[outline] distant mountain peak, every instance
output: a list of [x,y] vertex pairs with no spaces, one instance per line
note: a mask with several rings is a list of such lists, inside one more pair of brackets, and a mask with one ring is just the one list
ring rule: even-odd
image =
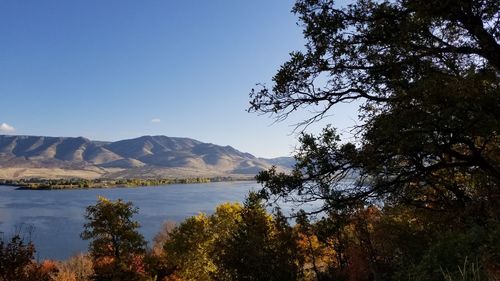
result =
[[10,178],[31,177],[36,176],[54,178],[69,171],[81,171],[87,177],[105,177],[109,178],[120,177],[173,177],[196,176],[252,176],[260,171],[276,165],[284,169],[288,168],[287,158],[273,159],[257,158],[249,153],[242,152],[229,145],[223,146],[183,137],[170,137],[162,135],[149,135],[112,142],[93,141],[83,137],[56,137],[32,136],[0,135],[0,169],[0,178]]

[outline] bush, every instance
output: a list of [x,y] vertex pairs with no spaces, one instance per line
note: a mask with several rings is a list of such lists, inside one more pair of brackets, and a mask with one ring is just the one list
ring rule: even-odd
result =
[[54,281],[88,281],[93,274],[92,264],[92,260],[88,255],[84,254],[80,254],[72,257],[68,260],[58,263],[57,267],[59,271],[54,277]]

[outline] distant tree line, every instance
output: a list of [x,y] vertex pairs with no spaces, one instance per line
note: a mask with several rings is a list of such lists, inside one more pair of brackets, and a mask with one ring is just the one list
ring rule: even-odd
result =
[[61,189],[84,188],[98,188],[121,187],[155,186],[161,185],[174,184],[205,183],[214,182],[231,181],[250,180],[247,178],[239,178],[218,176],[220,177],[205,177],[183,178],[162,178],[144,179],[140,178],[118,179],[83,179],[79,178],[61,179],[46,179],[40,178],[20,179],[16,180],[12,179],[0,179],[0,185],[5,185],[16,186],[25,189]]

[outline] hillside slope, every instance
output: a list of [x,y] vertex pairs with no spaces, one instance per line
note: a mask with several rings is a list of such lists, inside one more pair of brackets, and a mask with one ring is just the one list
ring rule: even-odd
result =
[[113,178],[189,177],[210,176],[229,176],[250,177],[274,164],[283,169],[288,169],[291,158],[268,159],[258,158],[248,153],[242,152],[230,146],[221,146],[188,138],[181,138],[162,136],[146,136],[113,142],[92,141],[86,138],[31,136],[0,135],[0,178],[12,178],[35,177],[50,178],[71,177],[94,178],[98,177]]

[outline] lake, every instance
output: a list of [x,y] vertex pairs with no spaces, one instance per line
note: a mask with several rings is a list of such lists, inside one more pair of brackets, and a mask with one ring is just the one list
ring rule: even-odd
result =
[[139,214],[135,217],[141,224],[140,231],[149,242],[156,235],[164,221],[169,220],[178,222],[199,212],[212,213],[217,205],[223,202],[242,202],[249,191],[259,189],[260,185],[255,182],[221,182],[219,183],[189,184],[174,184],[161,186],[129,188],[89,189],[63,190],[18,190],[14,187],[8,186],[0,186],[0,230],[6,238],[13,234],[16,228],[22,225],[33,226],[34,229],[32,239],[37,249],[36,258],[65,259],[77,253],[87,251],[88,241],[81,240],[79,236],[85,222],[83,215],[86,207],[96,203],[99,195],[115,200],[120,198],[126,201],[132,201],[139,209]]

